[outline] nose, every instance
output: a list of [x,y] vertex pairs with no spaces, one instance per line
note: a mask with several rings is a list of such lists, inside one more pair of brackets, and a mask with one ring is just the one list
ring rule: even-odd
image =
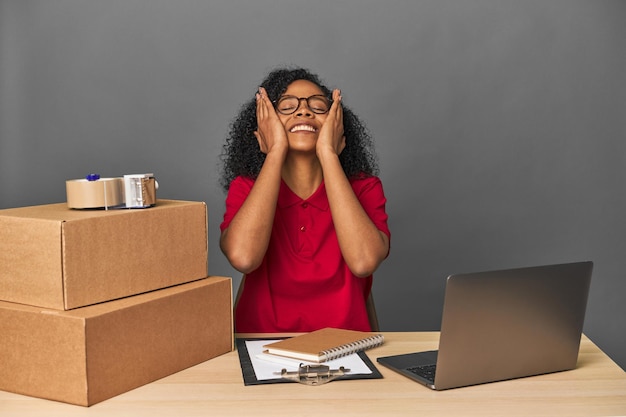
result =
[[307,98],[298,98],[298,107],[296,110],[296,115],[299,116],[310,116],[314,113],[309,109]]

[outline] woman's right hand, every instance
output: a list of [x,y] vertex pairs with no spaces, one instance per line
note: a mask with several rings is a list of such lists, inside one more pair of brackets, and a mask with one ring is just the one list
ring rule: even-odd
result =
[[254,133],[262,153],[267,154],[273,149],[288,149],[288,143],[285,129],[278,116],[268,96],[266,91],[263,87],[259,87],[259,91],[256,95],[256,113],[258,129]]

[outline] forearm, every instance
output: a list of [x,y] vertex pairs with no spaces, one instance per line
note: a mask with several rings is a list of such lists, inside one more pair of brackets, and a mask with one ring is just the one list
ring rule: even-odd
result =
[[350,270],[357,276],[367,276],[373,273],[388,254],[389,242],[387,235],[379,230],[366,213],[354,192],[342,168],[337,155],[330,153],[319,158],[323,168],[325,186],[341,252]]
[[268,246],[275,214],[277,201],[281,180],[281,167],[284,160],[284,153],[278,152],[269,152],[264,164],[247,198],[227,228],[222,233],[220,240],[220,246],[223,252],[233,267],[243,273],[251,272],[260,265],[265,255]]

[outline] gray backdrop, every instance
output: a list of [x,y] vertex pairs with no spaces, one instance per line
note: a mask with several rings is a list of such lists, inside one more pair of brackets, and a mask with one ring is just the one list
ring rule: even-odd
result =
[[209,207],[209,273],[234,277],[235,288],[241,277],[228,264],[217,246],[224,196],[218,185],[219,155],[230,121],[269,70],[280,65],[302,65],[318,73],[332,87],[341,87],[345,103],[365,120],[376,139],[392,232],[392,254],[375,275],[375,297],[383,331],[438,330],[445,277],[451,273],[585,260],[596,262],[584,332],[622,366],[626,367],[625,281],[626,215],[626,113],[626,3],[622,1],[583,0],[523,1],[504,0],[414,1],[174,0],[0,0],[0,209],[65,201],[65,181],[95,171],[106,177],[153,171],[160,182],[160,198],[206,201]]

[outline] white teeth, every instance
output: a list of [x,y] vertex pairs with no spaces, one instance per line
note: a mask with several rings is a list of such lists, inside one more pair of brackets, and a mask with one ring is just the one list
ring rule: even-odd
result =
[[300,124],[295,126],[290,129],[290,132],[305,131],[315,132],[316,130],[315,128],[309,125],[304,124]]

